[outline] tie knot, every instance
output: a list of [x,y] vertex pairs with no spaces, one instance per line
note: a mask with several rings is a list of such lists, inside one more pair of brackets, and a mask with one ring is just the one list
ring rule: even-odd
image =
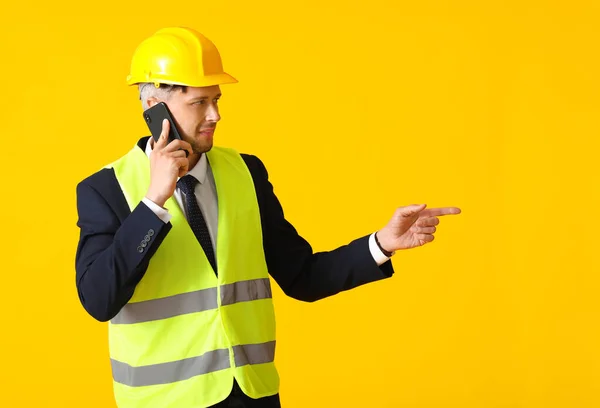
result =
[[182,191],[187,195],[192,194],[194,193],[195,187],[198,182],[198,180],[194,177],[188,174],[182,177],[178,180],[177,184]]

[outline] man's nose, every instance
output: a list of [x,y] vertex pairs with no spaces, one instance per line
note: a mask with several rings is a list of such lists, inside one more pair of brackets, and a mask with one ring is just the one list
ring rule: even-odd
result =
[[218,122],[220,119],[220,117],[217,106],[215,104],[211,104],[207,110],[207,113],[206,120],[210,122]]

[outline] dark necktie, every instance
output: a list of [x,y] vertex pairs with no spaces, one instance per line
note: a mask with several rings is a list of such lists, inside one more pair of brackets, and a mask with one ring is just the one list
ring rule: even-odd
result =
[[214,252],[208,228],[197,201],[195,194],[195,187],[198,182],[196,178],[190,175],[186,175],[177,182],[178,187],[184,192],[186,204],[188,222],[205,253],[216,274],[217,274],[217,270]]

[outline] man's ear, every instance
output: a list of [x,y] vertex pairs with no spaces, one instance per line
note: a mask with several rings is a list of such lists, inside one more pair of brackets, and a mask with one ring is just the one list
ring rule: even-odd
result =
[[154,106],[155,105],[160,102],[156,97],[152,96],[153,97],[148,98],[146,102],[147,102],[147,105],[149,108]]

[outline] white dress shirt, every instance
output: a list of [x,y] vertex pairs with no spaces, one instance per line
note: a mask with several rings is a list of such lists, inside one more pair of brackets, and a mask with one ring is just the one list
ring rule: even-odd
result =
[[[205,154],[203,154],[197,163],[187,174],[195,177],[198,181],[194,192],[201,211],[207,224],[216,257],[216,242],[218,222],[218,201],[215,182],[212,172]],[[390,259],[379,249],[375,239],[375,232],[369,237],[369,249],[377,265],[381,265]],[[163,222],[168,223],[172,216],[166,209],[158,205],[144,196],[143,201]],[[185,193],[182,192],[177,186],[173,196],[187,219],[187,215],[185,203]],[[152,153],[152,149],[149,138],[145,151],[149,159]]]

